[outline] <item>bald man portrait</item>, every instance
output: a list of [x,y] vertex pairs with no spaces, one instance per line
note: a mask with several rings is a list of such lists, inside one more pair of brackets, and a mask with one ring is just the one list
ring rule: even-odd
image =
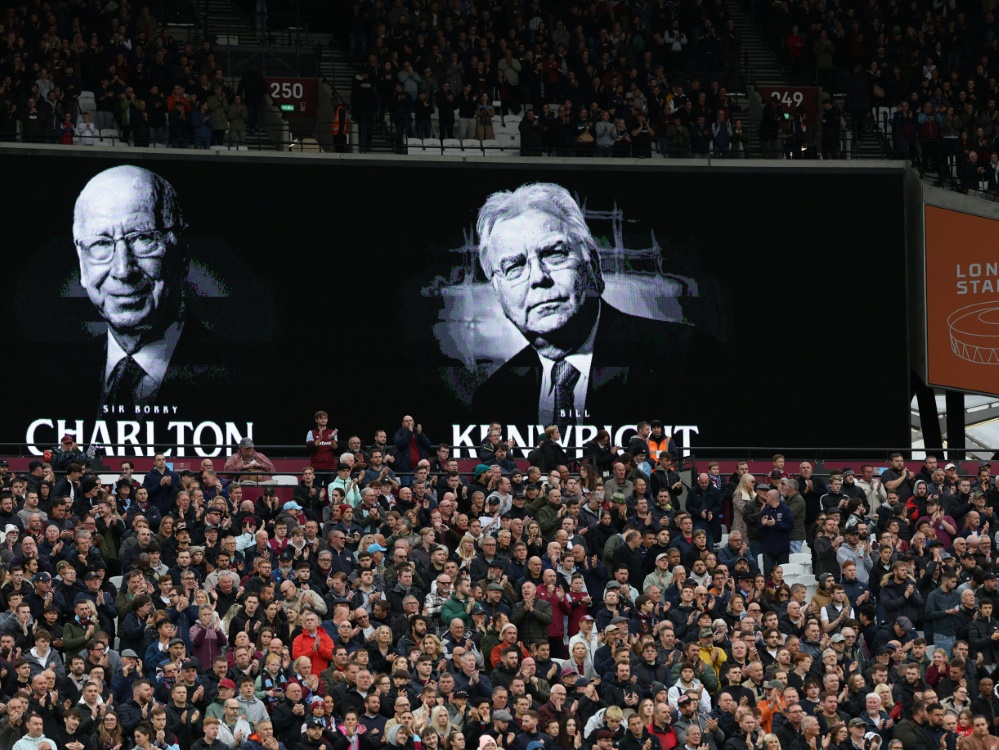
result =
[[657,398],[684,387],[708,370],[710,352],[694,355],[691,347],[700,340],[693,326],[637,317],[618,310],[601,297],[605,288],[597,246],[578,203],[564,187],[551,183],[534,183],[491,194],[478,213],[477,228],[480,266],[499,297],[503,313],[529,343],[487,379],[474,394],[472,408],[474,415],[491,420],[514,402],[540,424],[560,426],[564,435],[568,425],[613,419],[624,402],[649,396],[653,387]]
[[83,289],[107,327],[103,359],[94,380],[100,387],[99,414],[136,414],[136,407],[166,405],[180,397],[185,387],[216,384],[227,379],[227,367],[220,361],[227,349],[191,313],[184,301],[189,259],[185,237],[187,226],[175,189],[165,180],[151,171],[127,164],[106,170],[91,178],[76,200],[73,219],[73,235]]

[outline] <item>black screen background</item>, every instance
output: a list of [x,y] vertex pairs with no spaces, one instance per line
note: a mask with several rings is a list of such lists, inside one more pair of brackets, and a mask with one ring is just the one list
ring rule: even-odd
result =
[[[4,155],[8,192],[0,207],[6,247],[3,275],[9,290],[0,309],[8,372],[3,441],[22,440],[27,423],[40,416],[92,419],[92,408],[74,398],[72,379],[85,376],[73,362],[60,361],[60,340],[75,329],[65,318],[95,319],[84,296],[59,302],[57,318],[26,310],[46,310],[44,278],[62,255],[72,268],[72,207],[79,191],[95,173],[120,163],[141,164],[171,181],[180,196],[194,245],[214,264],[238,271],[222,316],[230,322],[235,346],[258,348],[265,374],[239,412],[222,414],[195,391],[183,405],[184,419],[253,421],[258,444],[300,444],[317,408],[327,409],[340,432],[369,436],[376,426],[393,431],[404,413],[413,413],[433,441],[450,441],[451,425],[463,422],[461,410],[438,385],[435,369],[436,343],[418,314],[420,284],[449,261],[446,249],[458,245],[488,193],[536,180],[554,181],[585,197],[589,206],[617,205],[671,242],[696,249],[695,265],[714,278],[724,298],[726,336],[713,361],[690,363],[708,373],[702,393],[674,393],[669,388],[637,394],[611,419],[616,426],[648,418],[699,426],[698,445],[884,447],[907,444],[909,390],[904,341],[906,326],[902,172],[862,173],[640,169],[588,164],[586,169],[482,163],[446,166],[407,162],[322,162],[218,158],[138,158],[133,150],[110,158],[85,155]],[[531,402],[532,394],[512,394],[509,402],[497,405],[497,421],[524,424],[518,404]],[[899,356],[884,355],[883,339],[897,338]],[[874,359],[873,337],[882,353]]]

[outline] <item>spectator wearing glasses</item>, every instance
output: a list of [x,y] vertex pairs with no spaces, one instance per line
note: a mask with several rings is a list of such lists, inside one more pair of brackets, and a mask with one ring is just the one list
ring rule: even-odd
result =
[[453,582],[450,575],[443,573],[437,577],[430,593],[426,597],[424,603],[424,612],[430,621],[438,638],[443,638],[450,625],[442,619],[441,612],[446,602],[451,598]]
[[190,315],[183,303],[183,290],[189,261],[184,236],[187,228],[174,187],[153,172],[134,166],[120,166],[103,171],[88,182],[79,195],[74,210],[73,232],[82,284],[96,310],[108,325],[106,357],[95,403],[108,407],[124,407],[127,412],[170,396],[170,386],[197,365],[219,370],[213,361],[222,344],[214,340],[207,329]]

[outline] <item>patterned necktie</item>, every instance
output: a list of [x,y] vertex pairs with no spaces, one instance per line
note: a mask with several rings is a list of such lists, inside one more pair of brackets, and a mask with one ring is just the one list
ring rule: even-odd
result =
[[147,374],[131,356],[127,356],[118,361],[111,374],[108,384],[107,395],[104,400],[106,404],[112,405],[123,404],[133,404],[139,401],[138,389],[143,379]]
[[554,423],[564,432],[568,424],[576,421],[573,411],[575,407],[574,389],[581,375],[579,371],[571,364],[564,359],[556,362],[553,369],[552,378],[552,387],[554,394]]

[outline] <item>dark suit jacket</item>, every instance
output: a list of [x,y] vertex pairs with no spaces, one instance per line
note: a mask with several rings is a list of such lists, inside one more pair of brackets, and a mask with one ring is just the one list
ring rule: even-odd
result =
[[[656,321],[629,315],[603,301],[595,339],[589,386],[585,407],[589,415],[583,420],[594,425],[620,421],[622,404],[637,402],[635,397],[651,395],[650,387],[673,393],[693,382],[691,360],[695,348],[706,347],[705,337],[689,325]],[[508,420],[538,423],[537,406],[543,374],[542,364],[535,350],[529,344],[502,366],[479,387],[473,398],[472,415],[478,421],[496,419],[499,413],[515,413]]]
[[[171,357],[164,380],[155,397],[139,403],[138,406],[153,406],[191,404],[216,404],[231,399],[233,386],[248,374],[243,363],[238,361],[242,356],[233,352],[233,345],[224,341],[212,332],[188,310],[179,340]],[[95,343],[92,352],[101,351],[100,358],[91,355],[90,361],[97,359],[95,376],[91,382],[94,394],[93,403],[97,404],[98,418],[126,418],[135,416],[134,404],[121,404],[126,407],[125,414],[105,414],[101,400],[107,351],[107,341],[105,333],[102,346]]]

